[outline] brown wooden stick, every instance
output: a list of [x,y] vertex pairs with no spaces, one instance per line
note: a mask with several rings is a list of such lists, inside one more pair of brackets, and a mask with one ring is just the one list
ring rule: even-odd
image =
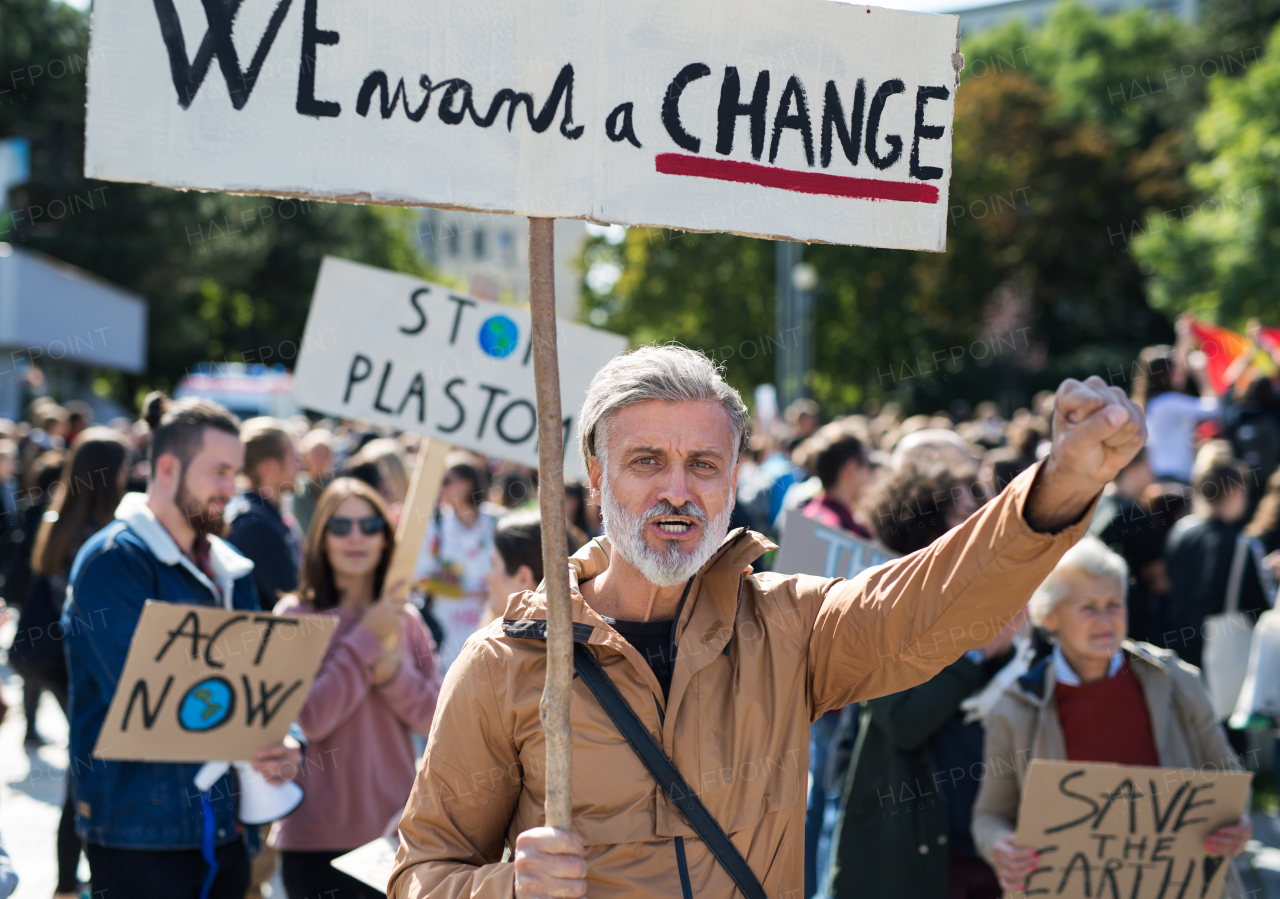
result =
[[[431,516],[440,491],[446,456],[450,449],[449,444],[424,438],[419,449],[396,531],[396,546],[384,581],[388,586],[401,579],[407,581],[396,599],[403,599],[407,593],[426,530],[427,523]],[[387,649],[395,649],[399,644],[399,634],[386,640]]]
[[564,443],[558,362],[554,277],[554,219],[530,217],[529,226],[530,299],[538,423],[539,459],[539,498],[547,609],[547,673],[539,712],[548,745],[545,807],[546,825],[564,830],[572,829],[572,734],[570,720],[570,700],[572,684],[572,615],[569,593],[566,549],[567,545],[563,473]]

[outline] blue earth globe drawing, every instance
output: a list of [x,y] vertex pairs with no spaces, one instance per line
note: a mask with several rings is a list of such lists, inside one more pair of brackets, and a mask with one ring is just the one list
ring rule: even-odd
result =
[[504,358],[514,352],[519,342],[519,332],[515,323],[505,315],[494,315],[486,320],[482,325],[479,331],[479,338],[480,346],[486,354],[496,358]]
[[211,730],[225,722],[234,710],[235,697],[233,689],[227,681],[219,677],[212,677],[193,685],[184,696],[179,706],[178,716],[180,724],[185,730],[198,732]]

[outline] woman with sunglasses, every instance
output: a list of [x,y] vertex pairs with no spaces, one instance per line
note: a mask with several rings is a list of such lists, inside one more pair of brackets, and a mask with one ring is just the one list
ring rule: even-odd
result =
[[402,810],[415,778],[415,762],[411,731],[427,736],[442,682],[433,641],[418,613],[392,597],[398,584],[383,584],[395,543],[383,497],[362,481],[342,476],[320,495],[306,540],[298,595],[284,597],[274,610],[279,614],[322,614],[337,618],[337,627],[297,723],[308,741],[298,782],[306,794],[296,811],[274,825],[269,842],[281,852],[283,882],[290,899],[324,896],[328,899],[371,899],[379,893],[331,867],[331,860],[380,836]]

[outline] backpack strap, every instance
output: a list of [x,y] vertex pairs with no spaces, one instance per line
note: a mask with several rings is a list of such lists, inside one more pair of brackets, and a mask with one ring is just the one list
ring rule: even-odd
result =
[[574,645],[574,662],[576,671],[645,766],[734,881],[746,899],[767,899],[766,891],[746,861],[631,708],[590,651],[580,642]]

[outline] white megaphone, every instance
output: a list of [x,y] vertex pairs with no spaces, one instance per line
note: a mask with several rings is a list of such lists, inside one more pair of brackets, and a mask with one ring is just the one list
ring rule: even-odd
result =
[[242,823],[252,825],[266,824],[284,817],[297,808],[304,796],[303,788],[290,780],[278,786],[271,784],[247,762],[206,762],[197,773],[194,783],[201,792],[208,791],[229,768],[234,764],[240,784],[240,800],[237,818]]

